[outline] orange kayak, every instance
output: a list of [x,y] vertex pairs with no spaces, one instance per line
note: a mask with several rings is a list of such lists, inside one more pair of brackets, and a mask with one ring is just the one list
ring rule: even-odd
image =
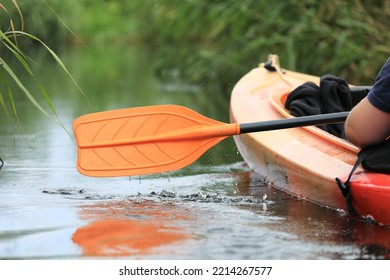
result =
[[[316,127],[310,126],[238,135],[234,137],[237,146],[244,159],[252,169],[277,188],[315,203],[338,210],[347,211],[347,203],[336,183],[335,177],[345,181],[353,167],[357,159],[358,148],[350,143]],[[268,70],[261,64],[241,78],[235,86],[232,92],[230,106],[231,123],[245,123],[258,121],[275,120],[294,117],[284,108],[284,103],[288,94],[298,86],[308,81],[319,84],[320,78],[315,76],[280,69],[276,56],[275,71]],[[359,166],[350,180],[351,203],[358,216],[371,219],[382,225],[390,225],[390,175],[368,172]]]

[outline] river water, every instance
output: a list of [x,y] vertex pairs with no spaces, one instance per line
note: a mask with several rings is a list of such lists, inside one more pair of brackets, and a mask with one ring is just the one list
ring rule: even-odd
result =
[[390,228],[355,221],[346,215],[291,196],[267,184],[258,176],[249,170],[238,153],[232,139],[225,140],[206,153],[195,163],[178,171],[150,176],[107,178],[91,178],[79,174],[75,167],[76,157],[75,142],[71,135],[71,124],[76,117],[90,112],[129,107],[170,103],[189,107],[204,115],[223,121],[228,121],[229,95],[218,92],[208,92],[197,87],[187,85],[175,78],[174,69],[171,79],[160,80],[154,76],[153,65],[157,55],[145,48],[92,48],[80,47],[62,53],[63,60],[88,97],[90,105],[60,68],[46,56],[38,55],[36,59],[38,76],[51,98],[65,129],[42,114],[23,97],[17,97],[17,107],[23,128],[23,134],[1,114],[0,127],[0,157],[5,161],[0,173],[0,259],[72,259],[96,257],[142,259],[383,259],[390,258]]

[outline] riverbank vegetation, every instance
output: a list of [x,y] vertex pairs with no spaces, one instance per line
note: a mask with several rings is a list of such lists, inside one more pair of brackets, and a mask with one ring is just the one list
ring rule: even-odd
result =
[[352,84],[371,84],[381,66],[390,54],[389,44],[390,34],[386,30],[390,23],[390,5],[388,1],[344,0],[317,1],[307,0],[274,1],[256,0],[237,1],[233,0],[214,1],[200,0],[134,0],[130,1],[116,0],[42,0],[38,1],[23,1],[18,4],[23,12],[26,31],[36,35],[55,48],[67,47],[76,45],[139,44],[154,48],[157,52],[156,73],[162,76],[174,76],[199,85],[213,85],[221,88],[227,92],[244,73],[266,59],[268,54],[275,53],[279,55],[283,67],[316,75],[331,73],[345,78]]

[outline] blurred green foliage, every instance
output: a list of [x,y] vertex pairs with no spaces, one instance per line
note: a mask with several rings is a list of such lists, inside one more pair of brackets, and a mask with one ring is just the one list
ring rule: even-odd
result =
[[[127,44],[142,43],[154,48],[160,53],[156,68],[159,74],[167,77],[174,75],[196,84],[220,86],[224,89],[230,88],[244,73],[266,59],[269,53],[277,53],[281,59],[282,67],[316,75],[322,75],[329,72],[346,78],[352,84],[371,84],[390,52],[390,33],[386,31],[390,23],[390,1],[381,0],[331,0],[327,1],[305,0],[274,1],[258,0],[131,0],[37,0],[19,2],[25,21],[26,30],[53,44],[74,43],[80,42],[78,37],[87,44]],[[75,33],[76,37],[68,31],[66,26]],[[47,4],[56,12],[48,9]]]
[[[11,29],[9,22],[11,18],[14,25],[14,30],[25,31],[31,34],[37,35],[41,40],[54,48],[59,46],[65,44],[69,36],[66,24],[61,20],[66,18],[66,22],[74,22],[77,15],[75,7],[78,5],[78,1],[48,0],[35,0],[31,1],[9,0],[0,0],[0,4],[4,6],[7,12],[0,9],[0,29],[4,32]],[[22,14],[22,19],[20,16],[14,3],[16,2]]]
[[[63,71],[74,83],[84,96],[83,92],[59,57],[41,38],[50,42],[54,42],[58,45],[65,42],[66,34],[59,31],[58,25],[54,24],[58,21],[62,21],[60,17],[45,0],[38,3],[45,3],[47,9],[51,11],[56,16],[57,21],[40,10],[31,2],[26,2],[23,8],[28,8],[29,12],[29,17],[25,18],[17,0],[0,1],[0,103],[0,110],[4,112],[10,124],[15,123],[22,134],[23,128],[20,121],[17,107],[16,96],[23,96],[27,100],[37,109],[46,116],[55,120],[60,125],[65,128],[56,111],[48,94],[35,73],[37,65],[34,60],[30,57],[31,51],[30,45],[39,45],[57,64]],[[33,34],[25,31],[26,24],[35,28],[40,38]],[[28,81],[33,81],[34,86],[40,93],[38,98],[34,92],[33,87],[26,85]],[[67,27],[65,23],[61,26]],[[53,25],[48,23],[53,21]]]
[[[149,42],[163,46],[168,45],[171,47],[164,49],[160,69],[178,67],[182,76],[195,82],[207,83],[211,81],[218,81],[227,87],[236,81],[253,66],[266,59],[268,53],[275,53],[280,56],[283,67],[316,75],[322,75],[329,72],[346,78],[349,82],[359,84],[372,83],[378,71],[390,53],[390,35],[387,31],[390,21],[390,5],[388,1],[338,0],[320,1],[300,0],[280,1],[250,0],[236,1],[232,0],[218,1],[175,1],[148,1],[151,9],[147,9],[147,16],[154,20],[143,22],[146,26],[144,37]],[[195,46],[191,56],[185,53],[183,55],[175,49],[184,44]],[[152,9],[151,2],[155,3]]]

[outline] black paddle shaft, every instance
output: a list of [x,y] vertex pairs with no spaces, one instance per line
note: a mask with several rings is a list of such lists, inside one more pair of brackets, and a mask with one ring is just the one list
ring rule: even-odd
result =
[[331,124],[344,122],[347,117],[349,112],[343,112],[324,114],[291,118],[275,120],[265,121],[250,123],[246,123],[240,124],[240,134],[247,133],[274,130],[298,127],[316,125],[327,124]]

